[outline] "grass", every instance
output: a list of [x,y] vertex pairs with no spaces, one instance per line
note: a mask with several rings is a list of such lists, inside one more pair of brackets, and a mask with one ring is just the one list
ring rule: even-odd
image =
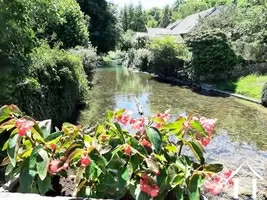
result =
[[233,92],[247,96],[252,98],[259,99],[261,98],[261,93],[263,89],[264,84],[267,82],[267,75],[264,75],[266,76],[252,74],[244,77],[242,77],[237,80],[233,81],[228,81],[217,83],[216,86],[218,89],[225,90]]

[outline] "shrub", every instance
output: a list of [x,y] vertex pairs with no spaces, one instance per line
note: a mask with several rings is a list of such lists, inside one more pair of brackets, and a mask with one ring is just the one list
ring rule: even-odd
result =
[[77,109],[77,105],[83,103],[88,87],[86,78],[81,59],[63,50],[55,49],[50,49],[47,45],[43,45],[31,54],[32,64],[30,67],[28,76],[21,78],[15,89],[13,99],[16,99],[16,101],[25,112],[29,113],[33,116],[42,119],[50,118],[57,124],[59,124],[66,120],[72,120],[73,112]]
[[115,51],[109,51],[108,54],[104,59],[107,60],[124,60],[126,55],[126,52],[125,51],[117,50]]
[[151,67],[153,66],[153,56],[152,52],[147,49],[141,48],[143,49],[139,49],[135,50],[134,55],[134,59],[132,65],[136,68],[142,71],[151,71]]
[[150,45],[150,49],[152,52],[154,56],[154,66],[153,70],[156,74],[168,77],[176,77],[179,70],[185,69],[184,68],[184,61],[188,59],[189,53],[186,47],[186,46],[176,43],[175,39],[173,37],[167,36],[168,37],[153,39]]
[[87,76],[89,81],[91,81],[93,78],[93,72],[96,67],[97,67],[98,59],[97,53],[96,49],[91,46],[90,46],[86,48],[82,47],[75,47],[74,49],[70,49],[70,53],[71,53],[82,58],[83,62],[83,64],[84,70]]
[[122,34],[120,41],[118,45],[118,48],[123,51],[127,51],[132,48],[137,49],[141,48],[145,48],[149,42],[150,40],[150,38],[146,36],[141,36],[135,35],[137,34],[130,30],[129,30]]
[[237,57],[228,42],[227,38],[225,34],[219,31],[213,31],[200,31],[192,34],[187,38],[187,43],[192,53],[192,59],[191,63],[192,69],[192,78],[200,80],[213,80],[224,79],[230,76],[232,71],[234,67],[237,63]]
[[128,50],[126,56],[125,55],[125,60],[123,64],[125,66],[129,68],[134,68],[134,64],[135,54],[136,50],[132,48]]
[[[45,195],[51,188],[56,177],[64,175],[68,177],[72,174],[65,171],[68,169],[76,174],[73,196],[80,196],[89,198],[116,199],[127,198],[125,199],[148,200],[152,198],[163,200],[170,193],[178,199],[200,199],[200,188],[204,183],[208,191],[217,194],[231,181],[231,170],[220,177],[217,173],[224,167],[220,164],[210,164],[205,162],[204,149],[212,139],[216,120],[203,118],[181,117],[174,122],[170,122],[170,116],[167,112],[158,114],[151,118],[134,118],[123,109],[107,113],[106,121],[98,125],[96,129],[88,132],[80,127],[68,123],[64,123],[61,131],[53,133],[49,122],[38,122],[27,116],[23,115],[15,105],[1,107],[0,113],[0,133],[6,130],[11,130],[12,134],[3,147],[8,153],[2,164],[7,165],[6,174],[9,180],[19,174],[19,183],[18,191],[24,193],[35,192]],[[182,151],[184,146],[188,147],[187,151]],[[186,154],[191,151],[190,157]]]
[[134,45],[136,49],[145,48],[146,48],[149,42],[150,42],[150,38],[147,36],[136,36],[135,40],[135,44]]
[[267,84],[266,82],[262,91],[261,100],[263,106],[267,107]]
[[77,46],[82,46],[87,45],[89,41],[88,26],[88,21],[87,23],[84,17],[84,14],[81,12],[79,4],[74,0],[60,0],[55,2],[55,3],[58,7],[58,11],[57,12],[59,15],[63,20],[56,23],[49,23],[48,21],[48,24],[45,30],[45,37],[46,39],[48,35],[51,37],[54,33],[56,34],[55,39],[54,41],[52,37],[52,39],[51,43],[53,44],[55,43],[62,42],[63,46],[62,47],[66,49],[71,48]]

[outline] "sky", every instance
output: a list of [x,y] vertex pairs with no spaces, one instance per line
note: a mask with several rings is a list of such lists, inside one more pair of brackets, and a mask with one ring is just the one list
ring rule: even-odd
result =
[[121,7],[125,5],[125,4],[129,4],[131,2],[135,4],[138,4],[140,1],[141,3],[145,9],[146,9],[154,7],[163,7],[168,4],[170,5],[174,3],[175,0],[107,0],[109,1],[119,5]]

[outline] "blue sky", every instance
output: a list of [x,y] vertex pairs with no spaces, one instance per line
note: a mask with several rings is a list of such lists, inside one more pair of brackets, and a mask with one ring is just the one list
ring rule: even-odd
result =
[[142,3],[143,7],[147,9],[147,8],[156,7],[154,6],[159,7],[163,7],[168,4],[173,4],[175,0],[145,0],[141,1],[137,0],[107,0],[109,1],[119,5],[121,7],[125,5],[125,4],[129,4],[131,2],[135,4],[138,4],[140,2]]

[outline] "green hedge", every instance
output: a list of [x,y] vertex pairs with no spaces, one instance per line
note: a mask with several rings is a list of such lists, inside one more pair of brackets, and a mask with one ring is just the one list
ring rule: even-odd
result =
[[261,99],[262,103],[263,106],[267,107],[267,83],[265,83],[262,93]]
[[191,62],[192,70],[192,75],[194,79],[203,80],[215,80],[224,79],[230,76],[234,67],[237,63],[237,57],[233,50],[232,50],[230,45],[225,34],[219,31],[214,30],[210,31],[199,31],[191,34],[187,39],[187,43],[192,53],[192,58]]
[[39,48],[35,49],[31,55],[32,64],[29,67],[29,72],[25,75],[18,76],[14,77],[13,73],[4,73],[7,75],[1,77],[0,88],[3,90],[7,83],[10,83],[10,87],[6,88],[9,92],[5,92],[4,99],[0,100],[1,105],[13,103],[19,105],[23,111],[41,120],[44,119],[52,119],[55,125],[59,125],[63,122],[68,120],[72,121],[73,114],[76,110],[78,105],[83,104],[88,90],[88,84],[82,62],[81,58],[73,55],[70,53],[63,50],[56,49],[52,49],[47,45],[43,45]]

